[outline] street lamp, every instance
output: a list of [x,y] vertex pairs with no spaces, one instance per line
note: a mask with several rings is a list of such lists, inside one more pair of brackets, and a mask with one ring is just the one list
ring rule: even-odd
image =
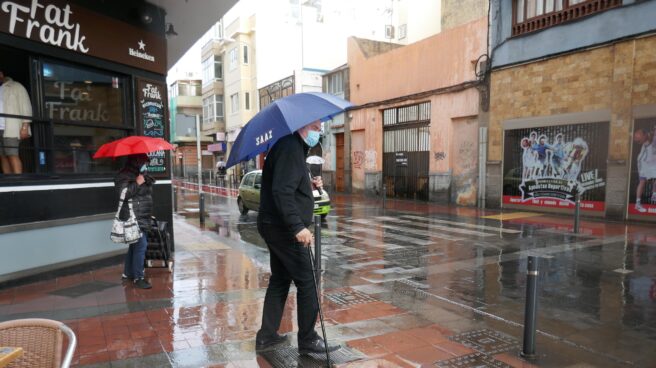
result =
[[197,156],[198,183],[199,197],[199,220],[201,225],[205,224],[204,205],[204,194],[202,188],[202,167],[201,154],[200,131],[200,115],[196,114],[195,118],[196,122],[196,134]]

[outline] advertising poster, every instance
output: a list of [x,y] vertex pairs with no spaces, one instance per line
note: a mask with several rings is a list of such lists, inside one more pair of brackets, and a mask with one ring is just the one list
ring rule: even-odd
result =
[[503,204],[534,206],[546,208],[574,209],[577,191],[581,196],[581,210],[603,212],[605,208],[606,169],[608,150],[609,126],[608,122],[603,122],[505,130],[504,156]]
[[636,120],[633,133],[633,148],[631,154],[631,174],[629,192],[629,214],[634,215],[656,216],[656,118],[646,119]]
[[[142,134],[149,137],[166,139],[166,106],[164,93],[165,89],[163,83],[144,80],[139,80],[138,85],[138,97],[139,116],[142,126]],[[148,173],[166,173],[166,151],[158,151],[149,154],[150,159],[150,163],[148,167]]]

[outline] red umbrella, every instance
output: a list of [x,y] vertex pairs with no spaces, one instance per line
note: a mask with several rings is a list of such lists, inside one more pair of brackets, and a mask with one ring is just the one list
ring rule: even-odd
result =
[[106,143],[100,147],[93,157],[95,159],[99,158],[116,157],[137,154],[144,154],[161,150],[172,150],[173,146],[162,138],[154,138],[143,136],[131,136]]

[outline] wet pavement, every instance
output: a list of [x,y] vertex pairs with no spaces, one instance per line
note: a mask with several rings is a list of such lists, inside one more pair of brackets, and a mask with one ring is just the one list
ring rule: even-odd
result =
[[[655,367],[656,355],[656,225],[626,224],[583,220],[580,234],[572,234],[572,218],[520,212],[501,213],[407,201],[387,201],[387,209],[376,199],[334,195],[332,212],[322,224],[323,251],[322,300],[329,339],[346,347],[334,359],[344,367]],[[74,329],[80,341],[74,365],[84,367],[315,367],[324,365],[322,356],[298,357],[293,338],[290,345],[258,356],[254,350],[254,337],[261,320],[262,305],[269,274],[268,250],[256,231],[256,211],[241,217],[234,199],[219,195],[207,195],[208,216],[204,228],[199,227],[197,193],[187,190],[179,194],[175,221],[176,250],[173,271],[151,267],[146,271],[154,289],[142,291],[120,282],[121,264],[0,291],[0,320],[35,317],[63,320]],[[520,358],[528,254],[540,257],[537,349],[538,359],[529,363]],[[281,328],[282,332],[296,331],[295,297],[292,289]]]

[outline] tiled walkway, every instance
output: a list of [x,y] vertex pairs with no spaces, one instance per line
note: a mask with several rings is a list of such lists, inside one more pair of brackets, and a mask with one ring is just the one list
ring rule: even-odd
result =
[[[342,365],[352,367],[532,367],[518,357],[522,333],[525,256],[533,253],[543,258],[538,343],[540,358],[534,365],[549,367],[599,367],[648,366],[656,356],[656,305],[648,290],[656,284],[656,231],[653,226],[584,222],[581,236],[572,235],[569,218],[541,216],[521,216],[502,222],[478,217],[497,213],[408,202],[391,202],[384,212],[378,201],[341,196],[322,230],[324,248],[323,303],[329,339],[342,344],[355,361]],[[239,217],[232,199],[209,197],[210,214],[205,228],[201,230],[192,211],[186,212],[184,207],[193,207],[195,198],[191,192],[180,196],[179,213],[175,219],[176,251],[173,273],[163,268],[146,270],[154,289],[142,291],[120,281],[122,267],[118,265],[0,291],[0,315],[2,320],[30,317],[60,319],[73,328],[79,339],[74,365],[85,367],[224,367],[321,366],[322,362],[313,358],[285,358],[277,363],[269,356],[258,356],[254,350],[254,337],[260,323],[264,294],[268,279],[268,252],[255,230],[256,213]],[[295,298],[292,290],[283,320],[282,332],[296,331]]]

